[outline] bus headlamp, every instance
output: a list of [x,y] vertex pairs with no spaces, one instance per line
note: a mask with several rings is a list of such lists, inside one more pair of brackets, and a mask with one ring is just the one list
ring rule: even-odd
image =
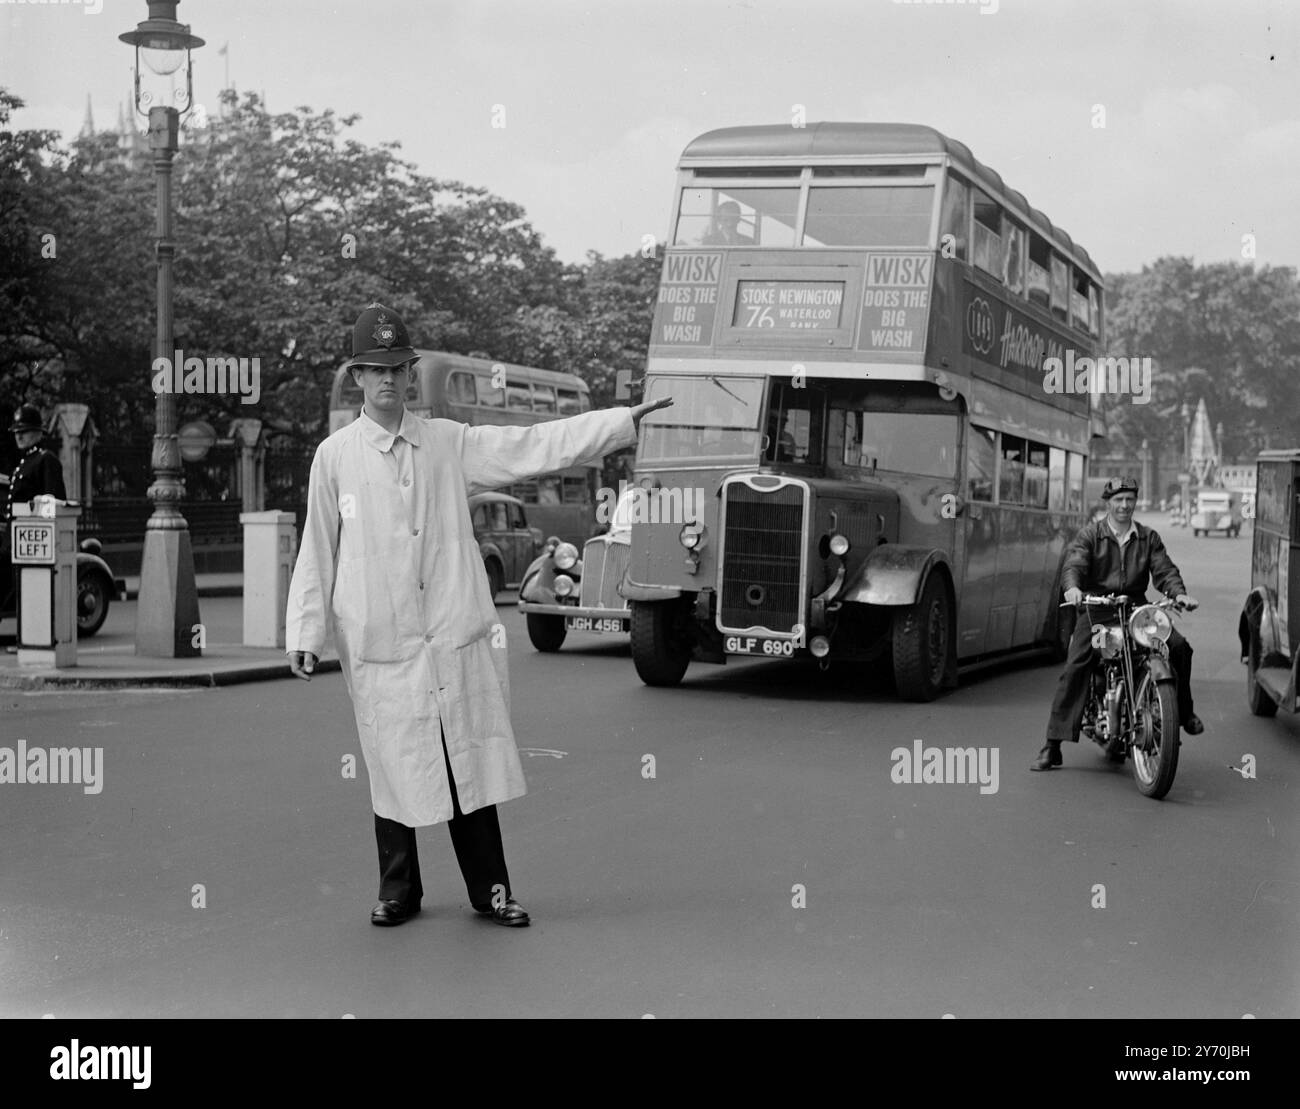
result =
[[1130,618],[1129,627],[1134,638],[1143,648],[1151,648],[1156,641],[1165,642],[1169,639],[1172,629],[1172,621],[1167,613],[1154,605],[1145,605],[1138,608]]
[[844,557],[848,552],[850,548],[850,543],[846,536],[840,534],[836,534],[830,537],[829,545],[831,553],[838,557]]
[[553,586],[554,591],[557,597],[565,598],[573,595],[576,585],[574,579],[564,574],[555,575]]
[[579,552],[573,544],[566,542],[562,542],[555,549],[553,557],[554,563],[557,568],[563,570],[571,569],[578,562]]
[[682,546],[688,550],[695,551],[701,548],[704,544],[705,528],[702,522],[694,521],[683,526],[679,534],[679,540]]

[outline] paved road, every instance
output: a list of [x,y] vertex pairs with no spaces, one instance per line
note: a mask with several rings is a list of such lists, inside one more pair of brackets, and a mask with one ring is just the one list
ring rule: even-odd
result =
[[[514,713],[531,793],[500,810],[515,891],[536,918],[530,930],[502,930],[470,914],[444,828],[421,831],[427,911],[398,930],[369,926],[376,871],[366,777],[344,778],[342,760],[359,753],[341,676],[185,692],[0,694],[0,743],[104,748],[104,790],[92,796],[71,785],[0,785],[0,1015],[457,1015],[1132,1016],[1300,1016],[1300,884],[1297,873],[1300,722],[1251,718],[1245,709],[1234,627],[1248,577],[1249,539],[1200,538],[1165,529],[1170,548],[1204,607],[1181,625],[1196,646],[1197,701],[1208,732],[1186,742],[1175,789],[1161,804],[1146,799],[1088,743],[1067,751],[1064,771],[1031,775],[1057,670],[1032,663],[981,674],[933,705],[902,705],[871,675],[766,662],[691,669],[680,689],[650,690],[635,678],[624,639],[575,634],[559,655],[535,655],[510,603],[499,608],[510,637]],[[891,750],[913,743],[997,748],[998,788],[891,782]],[[202,612],[211,629],[238,620],[238,600],[205,599]],[[1249,753],[1258,763],[1253,781],[1230,769]]]

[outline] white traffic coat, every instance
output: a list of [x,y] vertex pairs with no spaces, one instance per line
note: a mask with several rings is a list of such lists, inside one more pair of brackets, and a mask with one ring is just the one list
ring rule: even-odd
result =
[[525,427],[467,425],[445,419],[425,420],[406,413],[396,437],[364,414],[320,443],[311,468],[306,523],[288,597],[286,650],[321,654],[331,623],[368,771],[375,813],[412,827],[447,821],[454,816],[440,738],[441,723],[463,813],[524,795],[526,788],[511,726],[504,631],[494,636],[498,618],[468,512],[467,495],[578,465],[636,441],[630,410],[614,408]]

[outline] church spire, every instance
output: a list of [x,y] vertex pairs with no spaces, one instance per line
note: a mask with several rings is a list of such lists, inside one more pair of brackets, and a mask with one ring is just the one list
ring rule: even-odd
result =
[[91,101],[91,96],[88,92],[85,116],[80,133],[80,137],[89,137],[94,135],[94,128]]

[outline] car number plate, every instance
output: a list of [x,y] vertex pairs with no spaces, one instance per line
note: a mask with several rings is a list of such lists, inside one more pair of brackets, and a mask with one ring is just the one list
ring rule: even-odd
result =
[[567,630],[578,631],[608,632],[619,633],[629,631],[628,621],[620,618],[565,617],[565,626]]
[[729,654],[758,655],[768,657],[793,657],[796,649],[795,641],[787,639],[777,639],[747,636],[726,636],[724,640],[724,651]]

